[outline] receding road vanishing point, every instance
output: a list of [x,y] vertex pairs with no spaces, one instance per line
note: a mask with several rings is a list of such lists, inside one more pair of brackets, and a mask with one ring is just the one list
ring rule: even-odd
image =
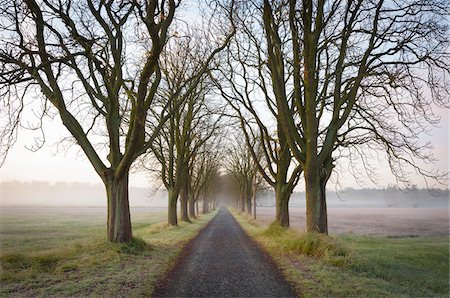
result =
[[157,287],[154,293],[154,297],[297,297],[295,293],[266,254],[248,237],[227,209],[223,206],[218,213],[211,221],[185,249],[184,256],[175,267]]

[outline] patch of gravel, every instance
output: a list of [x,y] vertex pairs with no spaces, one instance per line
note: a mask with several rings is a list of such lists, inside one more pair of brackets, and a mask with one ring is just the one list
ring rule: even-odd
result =
[[296,297],[297,295],[283,277],[272,261],[245,233],[227,209],[223,206],[218,213],[193,241],[187,245],[178,264],[156,288],[153,297]]

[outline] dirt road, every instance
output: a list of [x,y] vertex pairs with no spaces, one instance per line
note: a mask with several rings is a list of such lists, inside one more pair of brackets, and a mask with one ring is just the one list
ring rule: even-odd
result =
[[197,237],[188,245],[183,253],[183,257],[162,283],[157,287],[154,293],[154,297],[293,297],[297,296],[266,254],[244,233],[242,229],[226,208],[222,207],[217,215]]

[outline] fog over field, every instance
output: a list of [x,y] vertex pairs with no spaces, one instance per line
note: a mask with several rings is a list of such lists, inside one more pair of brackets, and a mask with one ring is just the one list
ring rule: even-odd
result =
[[[58,183],[38,182],[4,182],[0,183],[0,206],[15,206],[34,205],[57,206],[106,206],[106,193],[104,187],[99,184],[80,183],[78,182],[69,183],[63,182]],[[130,187],[129,191],[130,201],[130,206],[139,207],[153,206],[160,207],[167,207],[166,192],[161,190],[153,190],[148,188]]]
[[[449,236],[449,190],[434,190],[432,196],[428,190],[423,189],[405,190],[390,187],[386,189],[347,189],[338,193],[330,190],[327,196],[329,229],[331,234],[380,235],[396,237],[413,236]],[[52,184],[45,182],[2,182],[0,186],[0,227],[0,234],[11,228],[4,224],[9,222],[25,221],[29,218],[33,218],[38,222],[48,222],[55,218],[63,216],[67,222],[77,222],[84,221],[97,224],[100,230],[106,219],[106,202],[105,193],[101,185],[82,183],[58,183]],[[146,188],[131,187],[130,194],[131,215],[132,219],[144,222],[147,218],[158,215],[161,221],[166,221],[167,203],[167,195],[165,190],[153,190]],[[295,192],[292,196],[290,202],[290,215],[291,227],[303,231],[305,227],[305,192]],[[265,224],[269,224],[275,219],[274,194],[271,190],[258,195],[257,219]]]
[[[429,190],[425,189],[418,189],[402,190],[393,187],[389,187],[385,189],[355,189],[349,188],[338,192],[334,191],[327,191],[327,206],[332,208],[365,207],[375,207],[380,208],[384,207],[403,208],[443,208],[447,209],[449,206],[449,191],[438,189]],[[290,207],[305,207],[305,192],[294,192],[291,197],[290,202]],[[274,206],[274,193],[270,192],[262,195],[259,199],[258,205],[263,206]]]
[[[52,206],[106,206],[106,196],[103,186],[99,184],[77,183],[19,182],[1,182],[0,187],[0,206],[9,206],[39,205]],[[337,192],[329,190],[327,194],[327,203],[330,208],[368,207],[421,208],[449,208],[449,191],[439,189],[430,191],[423,189],[400,190],[393,187],[384,189],[347,189]],[[167,192],[162,189],[156,190],[148,188],[130,187],[130,206],[135,207],[167,207]],[[273,207],[275,203],[273,191],[266,191],[258,196],[257,206]],[[290,201],[291,207],[305,207],[305,192],[294,192]]]

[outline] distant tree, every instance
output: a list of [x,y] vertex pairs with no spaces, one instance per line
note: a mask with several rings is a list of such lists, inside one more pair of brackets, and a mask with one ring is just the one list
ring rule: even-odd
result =
[[218,146],[221,146],[220,138],[216,138],[204,143],[200,150],[195,154],[191,160],[191,163],[189,167],[188,181],[189,185],[189,215],[192,219],[196,217],[196,205],[201,198],[202,198],[204,202],[208,201],[207,195],[208,193],[208,188],[212,188],[217,182],[219,174],[219,170],[221,162],[220,158],[223,156],[221,148]]
[[[225,168],[229,176],[229,180],[231,188],[230,190],[236,194],[236,206],[239,211],[251,214],[252,210],[255,206],[252,207],[254,195],[259,189],[263,187],[262,178],[258,171],[257,166],[252,156],[251,147],[247,146],[244,139],[238,137],[230,144],[226,154],[226,159]],[[256,143],[255,139],[250,142],[252,146]]]
[[201,191],[202,207],[202,213],[207,213],[212,209],[216,209],[217,199],[217,195],[220,189],[223,185],[223,178],[218,167],[212,167],[209,175],[204,186]]
[[[146,1],[37,1],[33,0],[19,1],[1,1],[0,42],[0,86],[2,102],[8,109],[6,113],[10,120],[2,132],[2,153],[12,144],[23,112],[36,95],[42,102],[42,116],[55,110],[75,141],[81,148],[105,185],[108,202],[108,218],[107,223],[108,239],[113,242],[129,242],[132,236],[128,196],[128,181],[130,167],[137,157],[147,151],[170,115],[169,101],[156,104],[154,99],[161,79],[159,57],[168,38],[167,34],[179,2],[174,0]],[[161,115],[155,122],[150,116],[157,105]],[[151,131],[146,127],[146,121],[153,121],[153,127]]]
[[[156,161],[156,166],[161,179],[168,192],[168,223],[172,225],[178,225],[177,212],[177,202],[180,197],[181,220],[189,222],[188,205],[192,167],[198,152],[207,141],[214,137],[221,123],[221,108],[210,97],[210,84],[206,75],[211,67],[215,67],[214,61],[215,55],[225,48],[234,32],[232,26],[224,37],[216,43],[214,41],[204,42],[205,38],[202,34],[195,35],[191,29],[177,30],[177,36],[172,39],[167,46],[168,50],[162,53],[163,60],[161,64],[162,76],[162,81],[158,96],[163,102],[169,100],[174,111],[172,116],[162,128],[151,147],[152,154],[147,157],[152,161]],[[159,117],[156,111],[155,117]]]
[[433,114],[433,105],[449,107],[450,90],[448,78],[450,73],[449,30],[449,2],[444,0],[430,1],[415,0],[401,1],[340,1],[306,0],[275,1],[266,0],[247,3],[240,8],[249,17],[246,21],[247,26],[253,30],[263,30],[264,35],[257,40],[264,55],[256,68],[270,79],[270,92],[275,99],[273,103],[277,108],[281,126],[292,154],[302,167],[305,179],[307,214],[307,231],[312,232],[327,233],[326,185],[338,159],[348,157],[352,163],[358,156],[370,177],[371,171],[367,158],[370,151],[384,150],[392,172],[399,182],[409,185],[410,181],[408,168],[416,171],[424,177],[441,181],[447,173],[428,171],[422,166],[422,161],[434,161],[427,144],[420,142],[421,133],[426,132],[427,124],[436,124],[440,119]]
[[[289,227],[289,200],[294,188],[298,184],[302,170],[301,164],[295,161],[289,148],[286,135],[282,127],[282,117],[276,103],[268,71],[263,68],[267,63],[266,51],[263,47],[264,32],[262,30],[262,20],[258,20],[258,12],[251,9],[253,1],[242,5],[249,10],[235,16],[234,21],[237,31],[227,50],[227,56],[223,60],[218,71],[213,74],[215,84],[221,95],[228,103],[231,108],[232,117],[236,118],[242,131],[245,143],[255,166],[266,183],[275,190],[276,206],[275,222],[285,227]],[[291,99],[290,103],[291,113],[295,109]]]

